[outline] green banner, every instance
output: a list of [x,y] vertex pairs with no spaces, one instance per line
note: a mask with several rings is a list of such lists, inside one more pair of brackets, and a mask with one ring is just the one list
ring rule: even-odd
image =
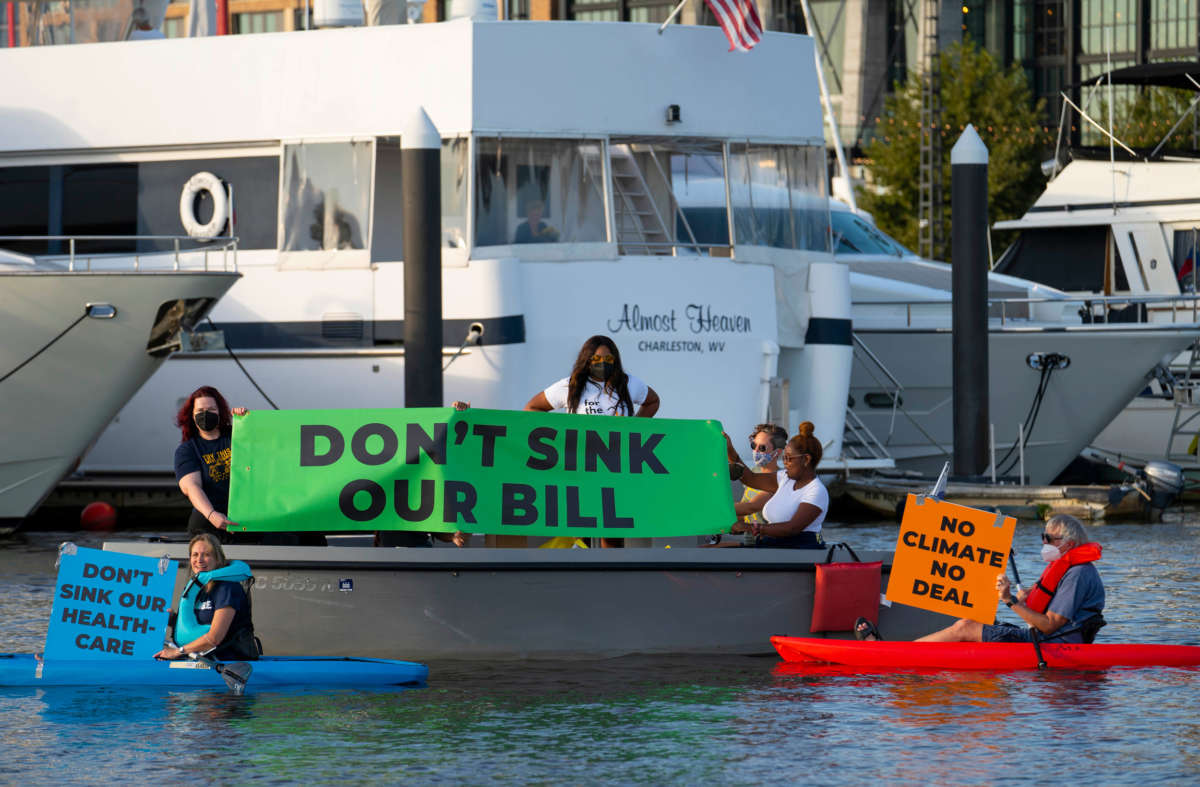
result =
[[724,532],[734,520],[722,427],[718,421],[625,418],[476,409],[416,408],[410,409],[254,411],[234,420],[230,518],[238,523],[234,531],[324,531],[405,530],[547,536],[660,537]]

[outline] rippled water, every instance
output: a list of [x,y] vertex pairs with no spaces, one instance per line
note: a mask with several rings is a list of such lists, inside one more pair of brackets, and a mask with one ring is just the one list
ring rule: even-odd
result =
[[[212,691],[139,691],[96,689],[0,689],[0,783],[80,782],[319,783],[765,783],[855,784],[878,780],[910,784],[1049,783],[1195,783],[1200,766],[1200,670],[1166,669],[984,673],[936,671],[859,674],[838,668],[788,666],[771,657],[627,657],[599,662],[432,663],[429,688],[401,691],[320,691],[258,692],[239,697]],[[1193,511],[1157,525],[1107,525],[1093,531],[1106,550],[1101,569],[1109,595],[1103,640],[1200,644],[1200,614],[1195,579],[1200,568],[1200,516]],[[0,652],[40,651],[52,599],[54,549],[63,539],[98,547],[99,541],[79,534],[36,533],[27,542],[0,545]],[[845,527],[830,535],[865,548],[893,547],[896,527]],[[1038,524],[1018,526],[1019,568],[1027,583],[1037,574]]]

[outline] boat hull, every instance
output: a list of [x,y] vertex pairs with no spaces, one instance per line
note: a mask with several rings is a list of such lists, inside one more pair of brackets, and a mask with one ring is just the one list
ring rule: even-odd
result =
[[[1197,335],[1195,326],[1159,326],[1145,324],[1126,326],[1075,326],[1054,331],[992,330],[989,335],[989,423],[994,425],[996,458],[998,462],[1016,441],[1019,425],[1024,423],[1028,441],[1024,453],[1024,466],[1028,484],[1049,484],[1126,406],[1145,385],[1145,376],[1161,358],[1171,356],[1189,345]],[[856,327],[856,334],[901,382],[902,412],[892,413],[889,387],[879,383],[879,372],[857,359],[852,373],[851,392],[853,411],[892,454],[898,467],[936,476],[953,448],[951,332],[938,329],[893,330]],[[1069,367],[1053,372],[1034,424],[1027,423],[1040,376],[1025,360],[1033,352],[1058,353],[1071,358]],[[1020,469],[1016,451],[1000,467],[1002,475],[1016,475]],[[1144,366],[1131,375],[1130,363]]]
[[[774,636],[770,640],[782,658],[789,662],[820,662],[867,668],[932,668],[974,670],[1009,670],[1038,669],[1037,656],[1031,643],[957,643],[836,640]],[[1048,668],[1093,670],[1113,667],[1200,666],[1200,647],[1179,645],[1137,644],[1041,644],[1041,652]]]
[[[226,689],[226,683],[216,670],[201,662],[189,661],[87,661],[41,660],[32,654],[0,654],[0,686],[110,686]],[[359,658],[308,658],[266,657],[250,663],[253,668],[247,684],[247,690],[268,688],[301,686],[317,688],[334,687],[412,686],[424,685],[428,676],[428,667],[413,662]]]
[[[240,275],[232,272],[175,271],[142,272],[128,271],[72,272],[67,271],[5,271],[0,278],[0,374],[11,374],[0,388],[0,526],[15,526],[35,509],[65,474],[69,473],[110,420],[162,363],[167,349],[152,355],[149,348],[163,306],[180,300],[208,302],[201,315],[234,284]],[[114,317],[79,319],[87,304],[108,304],[116,308]]]
[[[814,591],[815,563],[825,560],[825,550],[672,547],[597,550],[469,548],[401,549],[342,547],[230,547],[227,556],[250,563],[256,578],[253,594],[256,632],[269,652],[390,657],[400,654],[419,660],[595,659],[635,654],[770,654],[769,635],[780,630],[809,631]],[[950,624],[952,618],[901,605],[878,610],[883,628],[912,638]],[[182,557],[186,545],[109,541],[104,549],[142,555]],[[884,560],[883,590],[892,553],[859,551],[862,561]],[[180,571],[177,592],[186,578]]]
[[[947,483],[945,500],[973,508],[994,507],[1006,515],[1022,519],[1045,520],[1057,514],[1067,514],[1085,521],[1145,521],[1147,515],[1145,501],[1136,489],[1129,488],[1112,494],[1114,487],[1098,485],[1082,486],[1031,486],[958,483]],[[836,481],[836,488],[855,502],[883,516],[892,517],[909,494],[921,494],[930,488],[933,478],[916,478],[910,481],[878,475],[853,477]]]

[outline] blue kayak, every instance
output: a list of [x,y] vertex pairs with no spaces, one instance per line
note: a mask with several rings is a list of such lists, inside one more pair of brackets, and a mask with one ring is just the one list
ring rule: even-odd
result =
[[[106,660],[77,661],[59,660],[41,660],[33,654],[0,654],[0,686],[116,686],[182,688],[226,688],[228,681],[214,666],[202,661]],[[428,666],[419,663],[384,659],[345,658],[264,657],[254,662],[231,662],[219,666],[226,669],[245,670],[245,664],[251,668],[244,681],[247,689],[282,687],[375,687],[424,685],[428,676]]]

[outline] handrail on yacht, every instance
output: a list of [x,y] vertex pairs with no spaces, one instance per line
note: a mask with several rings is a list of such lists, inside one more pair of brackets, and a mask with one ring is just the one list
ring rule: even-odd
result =
[[[987,298],[988,307],[999,306],[1001,325],[1008,321],[1007,306],[1014,305],[1054,304],[1065,306],[1077,304],[1090,310],[1097,306],[1102,307],[1102,312],[1106,317],[1115,306],[1146,305],[1157,314],[1166,311],[1162,306],[1169,306],[1173,324],[1181,311],[1191,313],[1191,322],[1200,321],[1200,294],[1130,295],[1072,295],[1062,296]],[[904,306],[906,310],[906,325],[912,326],[912,307],[947,305],[953,302],[950,298],[929,298],[912,300],[873,300],[853,301],[851,306]]]
[[[173,270],[181,270],[180,254],[185,253],[203,252],[203,270],[210,271],[209,252],[221,252],[221,271],[237,271],[237,254],[239,238],[235,236],[146,235],[5,235],[0,238],[0,245],[8,241],[68,242],[68,251],[66,255],[54,254],[26,255],[46,260],[68,259],[68,271],[75,272],[77,258],[76,245],[77,241],[171,241],[173,245]],[[130,252],[110,252],[87,256],[85,271],[91,271],[93,256],[102,256],[106,259],[129,256]],[[133,270],[140,270],[140,259],[143,253],[133,252]],[[181,241],[197,244],[197,248],[181,249]],[[220,244],[199,249],[198,244],[213,243]],[[163,254],[168,252],[156,251],[143,254]],[[229,259],[229,251],[232,251],[232,266]]]

